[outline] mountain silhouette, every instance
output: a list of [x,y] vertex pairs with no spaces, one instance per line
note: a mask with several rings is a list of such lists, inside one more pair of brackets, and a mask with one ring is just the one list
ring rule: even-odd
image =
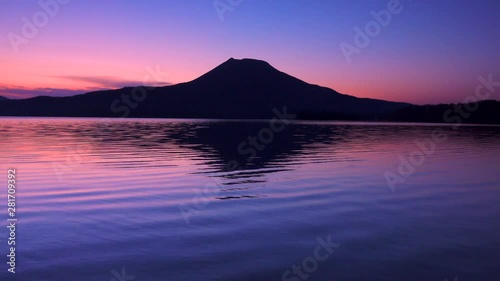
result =
[[1,96],[0,97],[0,101],[4,101],[9,99],[8,98]]
[[[265,61],[250,59],[237,59],[231,58],[207,73],[192,81],[163,87],[128,87],[120,89],[100,91],[67,97],[52,97],[42,96],[20,100],[4,99],[0,104],[0,116],[43,116],[66,117],[125,117],[148,118],[204,118],[227,119],[270,119],[278,112],[294,115],[296,119],[387,121],[422,122],[447,122],[443,115],[452,105],[433,105],[419,106],[411,104],[350,96],[322,86],[310,84],[278,70]],[[500,123],[500,101],[483,101],[472,117],[461,120],[465,123]]]
[[281,111],[286,107],[287,113],[296,115],[301,119],[305,118],[324,117],[331,119],[373,119],[402,108],[410,104],[362,98],[341,94],[328,88],[310,84],[277,70],[265,61],[250,59],[239,60],[231,58],[214,69],[192,81],[164,87],[146,88],[142,87],[136,88],[129,87],[116,90],[101,91],[68,97],[37,97],[21,100],[10,100],[3,102],[0,108],[0,115],[9,116],[57,116],[80,117],[146,117],[169,118],[271,118],[274,114],[273,109]]

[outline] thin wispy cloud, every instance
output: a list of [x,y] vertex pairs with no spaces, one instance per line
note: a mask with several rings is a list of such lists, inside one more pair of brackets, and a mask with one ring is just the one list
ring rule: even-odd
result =
[[37,96],[52,96],[59,97],[76,95],[94,91],[109,89],[116,89],[126,87],[147,86],[158,87],[172,85],[172,83],[160,81],[161,82],[153,81],[149,81],[145,83],[141,81],[133,80],[126,80],[115,77],[107,76],[46,76],[51,78],[55,78],[72,81],[79,84],[85,83],[91,85],[80,89],[73,89],[57,88],[43,87],[31,88],[14,85],[0,85],[0,95],[8,98],[17,99],[31,98]]
[[60,96],[58,97],[67,96],[71,96],[88,92],[93,90],[91,89],[85,89],[73,90],[69,89],[47,88],[30,88],[15,86],[0,86],[0,96],[2,96],[13,99],[19,99],[30,98],[36,96]]
[[113,89],[125,87],[144,86],[167,86],[172,84],[170,82],[162,81],[149,81],[145,84],[144,81],[134,80],[125,80],[117,77],[107,76],[74,76],[69,75],[65,76],[49,76],[52,78],[57,78],[82,83],[80,82],[92,84],[99,88],[106,89]]

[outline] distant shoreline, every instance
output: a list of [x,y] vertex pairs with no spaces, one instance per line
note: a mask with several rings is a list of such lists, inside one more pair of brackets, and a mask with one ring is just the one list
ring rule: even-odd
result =
[[[147,117],[142,117],[138,118],[134,117],[127,118],[115,117],[75,117],[53,116],[0,116],[0,120],[5,119],[55,119],[59,120],[68,119],[77,119],[111,121],[115,122],[126,121],[137,121],[144,120],[151,121],[155,120],[162,121],[187,121],[185,122],[193,121],[216,122],[268,122],[272,119],[235,119],[227,118],[229,119],[219,118],[169,118]],[[342,120],[323,120],[301,119],[296,119],[294,120],[290,120],[291,123],[298,124],[321,124],[344,125],[356,125],[363,126],[367,125],[384,126],[425,126],[448,127],[456,126],[458,124],[442,122],[410,122],[388,121],[360,121],[352,120],[354,121]],[[459,126],[474,127],[500,127],[500,124],[476,123],[463,123]]]

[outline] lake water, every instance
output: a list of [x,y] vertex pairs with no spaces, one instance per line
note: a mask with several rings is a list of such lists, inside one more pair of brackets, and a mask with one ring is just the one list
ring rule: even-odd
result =
[[[7,170],[15,167],[17,179],[16,275],[7,272],[7,228],[1,231],[0,245],[2,264],[1,280],[46,281],[71,280],[135,281],[174,280],[351,280],[413,280],[417,281],[470,280],[499,280],[500,270],[500,127],[463,126],[457,129],[447,126],[318,122],[292,122],[282,131],[271,132],[269,121],[158,120],[135,119],[124,120],[27,118],[0,118],[0,163],[2,182],[7,183]],[[7,184],[2,187],[2,220],[7,224]],[[260,134],[268,143],[248,144],[249,138]],[[442,140],[432,145],[430,141],[438,129]],[[419,153],[417,142],[426,143],[427,154]],[[413,161],[412,167],[399,167],[406,161]],[[393,185],[389,185],[385,175],[392,175]]]

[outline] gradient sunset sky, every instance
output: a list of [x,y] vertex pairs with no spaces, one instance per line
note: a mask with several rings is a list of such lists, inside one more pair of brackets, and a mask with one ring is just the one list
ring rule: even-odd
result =
[[[253,58],[265,60],[278,69],[310,83],[323,85],[349,95],[415,103],[460,102],[476,88],[478,76],[493,74],[494,81],[500,81],[500,1],[492,0],[473,1],[465,0],[399,0],[403,11],[393,15],[388,25],[381,30],[359,54],[352,55],[350,64],[339,47],[343,41],[354,46],[355,26],[363,29],[373,18],[370,12],[386,9],[390,0],[340,0],[318,1],[294,0],[245,0],[234,6],[220,17],[212,0],[161,1],[71,0],[59,5],[59,11],[48,17],[47,24],[39,27],[35,35],[17,46],[17,53],[12,43],[12,34],[23,36],[24,17],[33,23],[33,16],[43,10],[38,1],[22,1],[0,0],[0,95],[13,98],[23,98],[38,95],[70,95],[98,89],[140,85],[151,69],[159,68],[163,74],[151,85],[165,85],[193,80],[230,58]],[[220,0],[215,3],[237,3],[238,1]],[[500,99],[500,93],[494,93],[492,98]],[[48,3],[57,0],[41,0]]]

